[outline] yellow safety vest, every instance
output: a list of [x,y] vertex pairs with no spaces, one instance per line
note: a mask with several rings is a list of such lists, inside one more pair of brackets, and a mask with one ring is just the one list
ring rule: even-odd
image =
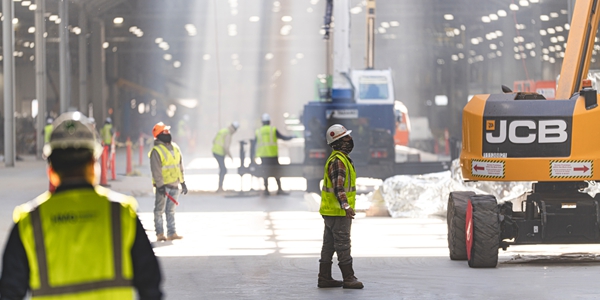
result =
[[20,236],[28,259],[30,271],[29,283],[33,299],[83,299],[87,300],[114,299],[133,299],[134,291],[132,286],[133,272],[131,253],[136,234],[136,215],[137,203],[135,199],[98,186],[94,189],[80,188],[53,194],[46,192],[32,201],[17,207],[13,214],[14,221],[18,224]]
[[185,137],[185,131],[186,127],[185,125],[186,121],[185,120],[181,120],[178,122],[178,126],[177,135],[180,139],[181,138]]
[[265,125],[260,128],[256,130],[256,139],[257,137],[256,146],[256,157],[278,157],[278,147],[277,143],[276,128],[273,126]]
[[51,134],[53,130],[53,125],[51,124],[49,124],[44,127],[44,141],[45,143],[49,143],[50,142]]
[[112,128],[112,124],[106,124],[102,127],[101,132],[101,134],[104,145],[110,145],[112,142],[112,136],[111,132]]
[[326,163],[324,170],[323,187],[321,193],[321,197],[320,214],[326,216],[345,216],[346,214],[345,210],[341,208],[340,204],[334,193],[333,184],[329,177],[328,170],[329,164],[336,158],[340,159],[344,165],[346,170],[346,176],[344,184],[344,188],[349,205],[354,209],[355,208],[356,188],[355,182],[356,180],[356,173],[353,165],[345,154],[336,150],[331,153]]
[[230,132],[228,128],[224,128],[220,130],[219,130],[213,141],[212,153],[223,156],[225,155],[225,148],[224,150],[225,144],[225,139],[227,135]]
[[[157,151],[161,159],[162,171],[163,180],[164,184],[169,184],[176,183],[179,179],[179,182],[183,182],[183,175],[180,166],[181,156],[181,152],[179,148],[176,144],[172,142],[171,144],[173,147],[173,153],[170,152],[167,147],[163,144],[155,145],[148,154],[150,158],[153,151]],[[155,183],[154,177],[151,182]]]

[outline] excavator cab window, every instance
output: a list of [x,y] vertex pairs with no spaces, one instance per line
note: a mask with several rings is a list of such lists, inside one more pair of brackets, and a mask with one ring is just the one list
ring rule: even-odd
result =
[[382,76],[362,76],[359,80],[359,95],[360,99],[389,99],[388,90],[388,83],[386,77]]

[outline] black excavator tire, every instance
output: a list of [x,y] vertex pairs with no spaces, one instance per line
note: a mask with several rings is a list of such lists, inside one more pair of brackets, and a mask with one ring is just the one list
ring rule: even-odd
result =
[[461,191],[457,192],[451,192],[448,199],[447,212],[448,238],[448,246],[451,260],[467,260],[466,240],[465,233],[465,221],[467,204],[470,197],[475,195],[475,192],[466,191]]
[[496,198],[491,195],[476,195],[471,198],[473,210],[472,214],[473,228],[473,240],[470,258],[468,261],[469,266],[473,268],[493,268],[497,266],[500,240],[500,231],[499,210]]

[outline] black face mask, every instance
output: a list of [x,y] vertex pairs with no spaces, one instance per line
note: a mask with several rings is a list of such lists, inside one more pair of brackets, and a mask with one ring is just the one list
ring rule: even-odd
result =
[[163,142],[164,143],[171,143],[172,139],[172,136],[170,134],[166,134],[162,133],[157,136],[157,139]]
[[343,141],[343,143],[341,145],[339,150],[347,154],[351,153],[352,149],[353,151],[354,143],[352,139],[348,141]]

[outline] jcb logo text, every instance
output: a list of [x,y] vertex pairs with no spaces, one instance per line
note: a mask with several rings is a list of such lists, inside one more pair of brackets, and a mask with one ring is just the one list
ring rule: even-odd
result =
[[497,131],[495,132],[485,132],[486,141],[491,144],[500,144],[505,142],[508,136],[508,141],[515,144],[530,144],[536,142],[541,144],[560,143],[568,141],[567,122],[559,119],[554,120],[514,120],[510,121],[504,120],[487,120],[486,125],[486,131]]

